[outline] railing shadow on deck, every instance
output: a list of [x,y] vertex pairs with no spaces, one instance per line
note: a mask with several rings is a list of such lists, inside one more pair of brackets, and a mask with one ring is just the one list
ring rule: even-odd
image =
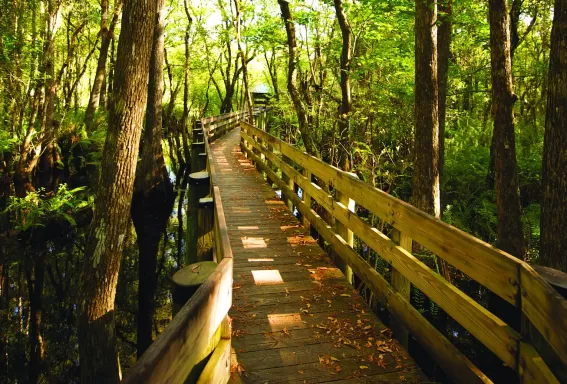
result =
[[[211,182],[210,194],[214,202],[214,244],[213,248],[214,260],[219,263],[213,273],[174,317],[165,330],[127,373],[124,379],[124,383],[185,383],[188,377],[198,377],[189,381],[200,383],[226,383],[230,375],[231,332],[228,312],[232,303],[233,259],[221,196],[217,183],[218,175],[214,165],[210,144],[240,124],[240,120],[247,118],[247,112],[234,112],[226,114],[202,119],[193,133],[194,141],[203,140],[206,154],[206,169],[209,173]],[[254,114],[259,113],[263,110],[255,109]],[[212,351],[212,355],[204,351]]]
[[[406,343],[409,331],[453,380],[458,383],[490,382],[489,378],[482,372],[422,315],[409,303],[410,283],[418,288],[508,366],[515,370],[521,383],[552,383],[565,382],[564,368],[567,364],[567,302],[528,264],[379,190],[349,174],[303,152],[258,128],[241,121],[241,149],[260,171],[265,172],[268,182],[277,185],[292,211],[295,207],[300,213],[306,226],[312,226],[330,245],[343,262],[346,277],[356,275],[388,309],[393,317],[392,328],[402,344]],[[431,269],[412,254],[412,242],[416,242],[438,256],[518,309],[524,324],[520,333]],[[354,235],[392,266],[391,284],[353,249]],[[368,224],[356,214],[355,203],[360,205],[394,228],[390,237]],[[331,226],[311,207],[316,204],[337,222]],[[555,356],[547,361],[539,354],[546,355],[550,350]],[[557,378],[549,368],[548,364],[555,366]],[[301,197],[295,192],[298,186],[302,191]]]

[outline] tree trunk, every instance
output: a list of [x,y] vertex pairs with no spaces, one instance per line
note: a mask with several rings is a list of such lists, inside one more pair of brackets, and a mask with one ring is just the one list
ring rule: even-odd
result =
[[342,0],[334,0],[334,4],[338,22],[341,30],[342,38],[342,44],[340,62],[340,77],[341,99],[339,110],[338,126],[340,137],[340,144],[338,152],[338,164],[341,169],[345,171],[350,171],[351,167],[350,154],[350,142],[349,138],[350,134],[351,91],[350,84],[350,69],[352,57],[351,51],[352,39],[352,33],[343,8],[343,4]]
[[513,89],[511,66],[509,24],[506,0],[490,0],[489,7],[491,55],[494,128],[493,134],[495,183],[497,203],[498,231],[498,239],[497,244],[499,248],[523,260],[525,254],[524,239],[521,218],[518,177],[516,159],[513,106],[517,98]]
[[542,264],[567,272],[567,129],[567,0],[555,0],[554,16],[551,37],[551,46],[545,129],[542,178],[543,190],[541,222],[541,248],[540,255]]
[[446,105],[448,81],[448,75],[450,52],[450,47],[452,35],[452,0],[444,0],[438,3],[438,7],[440,23],[438,25],[437,45],[438,59],[438,109],[439,131],[439,168],[440,184],[442,183],[443,177],[445,157],[445,138],[446,116]]
[[440,217],[439,176],[439,140],[438,107],[437,60],[437,12],[434,0],[417,0],[416,5],[416,11],[415,32],[416,36],[415,47],[415,107],[416,111],[414,156],[415,160],[413,180],[413,187],[412,204],[418,208],[436,217]]
[[94,128],[93,124],[94,116],[98,108],[101,97],[101,93],[104,86],[106,75],[106,65],[110,44],[113,37],[114,30],[119,18],[122,5],[121,0],[118,0],[115,5],[114,15],[109,28],[108,21],[108,16],[109,0],[101,0],[101,28],[100,32],[101,38],[101,43],[95,76],[89,99],[89,102],[85,114],[85,124],[88,132],[91,132]]
[[238,55],[241,60],[243,79],[243,89],[245,97],[248,113],[248,123],[254,126],[254,121],[253,106],[248,80],[248,69],[245,55],[241,45],[241,37],[240,30],[241,26],[240,19],[240,9],[239,0],[234,0],[235,10],[236,36],[237,43],[238,49]]
[[[184,72],[183,105],[182,128],[184,132],[187,132],[188,128],[189,108],[189,85],[190,81],[189,77],[190,73],[190,32],[193,20],[190,14],[188,5],[186,0],[184,0],[184,8],[187,19],[187,23],[185,35],[185,53]],[[188,165],[192,162],[188,157],[188,153],[185,153],[186,161]],[[184,143],[184,148],[186,147],[185,143],[186,139],[186,133],[183,137]]]
[[163,9],[164,0],[159,0],[157,4],[158,10],[154,33],[154,39],[150,64],[148,95],[146,114],[146,122],[141,162],[137,170],[131,212],[133,223],[136,229],[139,252],[139,278],[137,330],[137,353],[138,359],[152,343],[152,330],[155,293],[157,281],[157,256],[160,239],[162,234],[165,230],[173,205],[173,188],[169,179],[163,156],[162,141],[162,110],[164,47],[164,22],[165,13]]
[[[438,89],[437,44],[437,8],[435,0],[417,0],[416,7],[415,32],[416,36],[415,45],[415,102],[416,116],[415,123],[414,166],[412,204],[416,207],[438,218],[440,214],[439,140],[438,101]],[[438,258],[442,274],[446,280],[451,281],[448,265],[444,260]],[[414,250],[422,250],[418,244],[414,243]]]
[[147,84],[156,13],[156,2],[149,0],[129,1],[125,2],[123,19],[118,47],[114,85],[114,95],[110,104],[108,133],[102,157],[101,176],[95,200],[95,211],[87,242],[78,303],[79,315],[79,346],[82,383],[116,383],[120,381],[120,369],[118,359],[114,318],[114,302],[125,233],[128,225],[145,104],[147,100]]
[[308,114],[304,103],[302,100],[296,84],[297,59],[296,54],[296,48],[297,46],[295,28],[288,2],[284,0],[277,0],[280,6],[282,18],[286,28],[287,42],[289,53],[287,83],[287,87],[293,102],[294,108],[298,118],[299,128],[306,151],[311,155],[318,156],[318,152],[311,135],[312,135],[311,129],[308,118]]
[[41,157],[39,163],[39,169],[36,175],[39,181],[39,185],[46,188],[47,191],[52,191],[56,188],[58,151],[56,140],[57,132],[59,123],[55,119],[55,104],[57,84],[55,77],[55,37],[58,26],[58,21],[60,14],[60,4],[56,4],[55,0],[47,0],[46,28],[46,32],[43,51],[43,63],[41,72],[45,75],[44,94],[44,100],[43,105],[40,110],[40,130],[43,144]]

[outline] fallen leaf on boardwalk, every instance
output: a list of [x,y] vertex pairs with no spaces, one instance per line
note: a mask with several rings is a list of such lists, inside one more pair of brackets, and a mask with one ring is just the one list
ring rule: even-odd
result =
[[285,334],[283,335],[289,336],[289,333],[286,327],[283,327],[285,328],[281,331]]
[[340,361],[340,360],[332,356],[331,355],[331,360],[334,361]]
[[300,374],[304,374],[304,370],[300,370],[298,371]]
[[344,297],[351,297],[351,295],[347,294],[342,294],[339,296]]
[[363,366],[363,365],[358,368],[362,369],[368,369],[368,366]]

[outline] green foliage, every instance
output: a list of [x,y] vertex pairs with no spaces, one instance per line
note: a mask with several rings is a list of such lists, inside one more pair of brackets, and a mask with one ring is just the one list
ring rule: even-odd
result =
[[84,190],[84,187],[68,190],[66,184],[61,184],[56,193],[52,194],[46,193],[45,189],[41,188],[33,192],[29,192],[26,196],[22,198],[11,196],[8,206],[4,213],[8,211],[14,214],[13,224],[15,229],[22,230],[26,230],[33,227],[44,226],[44,222],[48,219],[61,218],[67,221],[74,226],[76,224],[71,214],[76,210],[88,206],[90,202],[81,198],[79,192]]

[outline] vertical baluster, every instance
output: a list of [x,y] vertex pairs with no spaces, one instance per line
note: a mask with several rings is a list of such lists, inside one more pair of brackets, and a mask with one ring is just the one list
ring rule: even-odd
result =
[[[309,209],[311,206],[311,197],[304,189],[303,192],[303,201]],[[312,179],[312,173],[306,168],[303,169],[303,174],[307,179],[308,183],[310,183]],[[310,222],[304,217],[303,216],[302,223],[303,221],[303,225],[309,232],[310,228]]]
[[[394,289],[410,303],[411,282],[400,273],[400,272],[393,268],[392,271],[391,284]],[[401,321],[394,319],[391,322],[391,327],[397,340],[398,340],[403,347],[407,348],[409,336],[407,329],[401,325]],[[394,229],[392,235],[392,240],[410,253],[412,252],[412,239],[404,233]],[[391,313],[390,316],[394,317]]]
[[[354,248],[354,233],[338,220],[335,220],[335,225],[336,231],[348,244],[352,248]],[[345,194],[337,190],[337,198],[338,203],[342,205],[351,212],[355,213],[356,202]],[[351,268],[339,257],[335,256],[335,261],[337,265],[343,272],[349,283],[353,284],[353,273]]]

